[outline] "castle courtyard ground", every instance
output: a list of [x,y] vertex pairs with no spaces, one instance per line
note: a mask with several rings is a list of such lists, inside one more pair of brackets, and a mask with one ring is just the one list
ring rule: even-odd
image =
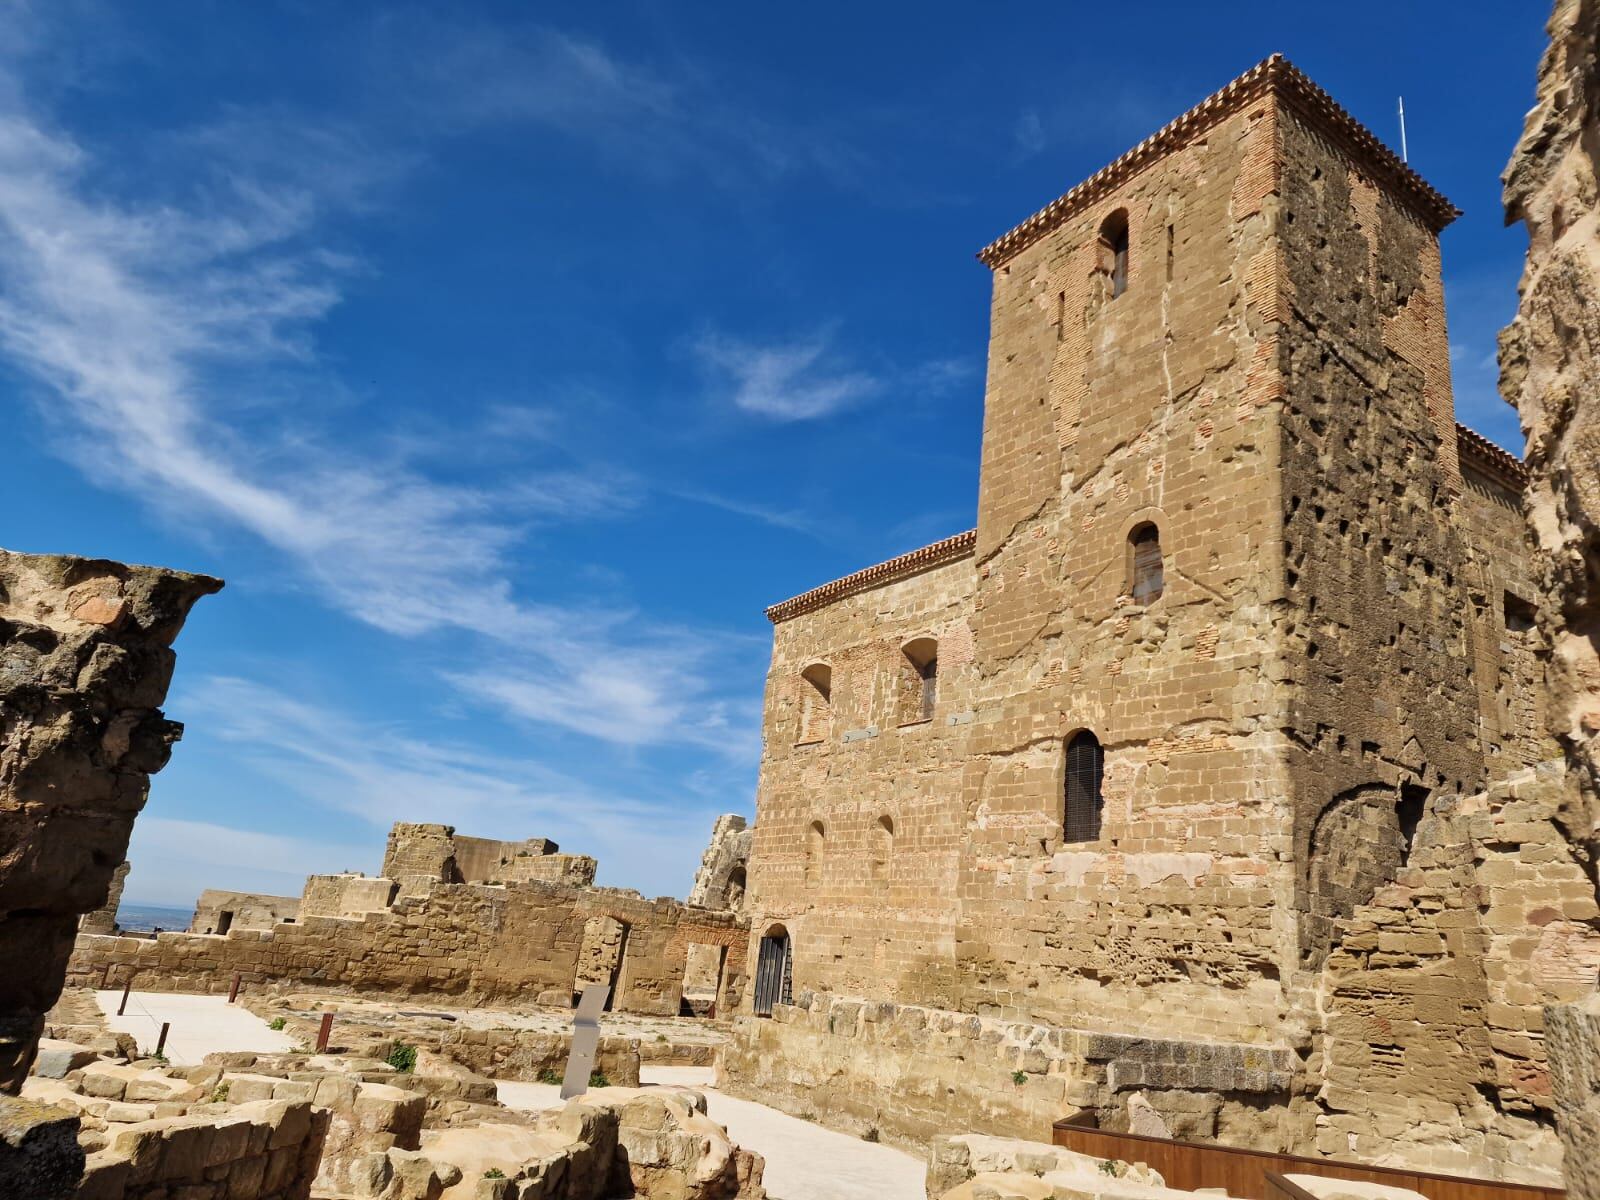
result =
[[[712,1067],[645,1066],[641,1070],[641,1084],[690,1086],[706,1094],[708,1116],[726,1127],[735,1143],[761,1154],[766,1160],[764,1183],[773,1200],[923,1200],[925,1164],[918,1158],[888,1146],[870,1143],[754,1102],[723,1095],[711,1087]],[[229,1005],[225,996],[133,991],[123,1017],[115,1015],[123,993],[115,989],[96,992],[96,999],[110,1029],[133,1035],[142,1050],[153,1048],[162,1022],[171,1022],[166,1051],[174,1066],[199,1064],[207,1053],[250,1051],[276,1054],[293,1048],[293,1040],[241,1004]],[[558,1086],[502,1081],[497,1084],[500,1101],[508,1107],[531,1111],[560,1107]],[[640,1018],[623,1016],[614,1021],[608,1013],[603,1031],[639,1034]],[[552,1013],[521,1014],[528,1027],[553,1028],[557,1020]],[[680,1022],[674,1022],[674,1036],[694,1034]],[[460,1011],[462,1020],[478,1020],[484,1015]],[[649,1022],[651,1031],[670,1022]]]

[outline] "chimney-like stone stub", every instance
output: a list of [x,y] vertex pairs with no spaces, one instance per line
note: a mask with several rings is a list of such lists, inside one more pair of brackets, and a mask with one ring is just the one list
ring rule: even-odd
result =
[[196,600],[221,589],[222,580],[164,569],[58,555],[29,555],[0,550],[0,1091],[16,1092],[32,1061],[44,1015],[59,996],[80,917],[106,905],[117,868],[123,863],[133,822],[148,796],[149,776],[164,767],[183,728],[161,712],[176,660],[171,646]]

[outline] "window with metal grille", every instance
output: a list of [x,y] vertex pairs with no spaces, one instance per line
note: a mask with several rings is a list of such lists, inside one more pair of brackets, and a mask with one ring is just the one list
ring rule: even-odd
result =
[[1135,528],[1129,535],[1130,553],[1130,591],[1135,602],[1141,604],[1151,603],[1162,595],[1164,588],[1164,575],[1163,558],[1158,527],[1151,523],[1146,523]]
[[1104,763],[1103,749],[1093,733],[1083,731],[1074,736],[1068,745],[1066,754],[1064,836],[1065,842],[1085,842],[1099,840],[1103,805],[1102,786]]
[[1110,276],[1111,290],[1110,294],[1113,299],[1123,294],[1127,290],[1129,270],[1129,225],[1126,211],[1119,209],[1108,216],[1102,224],[1099,236],[1102,268]]

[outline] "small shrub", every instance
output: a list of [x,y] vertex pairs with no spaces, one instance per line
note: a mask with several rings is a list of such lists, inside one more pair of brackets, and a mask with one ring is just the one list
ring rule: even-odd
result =
[[655,1040],[659,1043],[666,1043],[668,1040],[666,1035],[658,1033]]
[[274,1031],[280,1031],[284,1029],[287,1023],[286,1018],[281,1016],[273,1018],[268,1024],[269,1028]]
[[877,1126],[869,1126],[863,1135],[863,1140],[870,1143],[878,1143],[880,1140],[880,1134]]
[[1012,1078],[1014,1084],[1021,1086],[1027,1081],[1027,1074],[1021,1070],[1013,1071]]
[[537,1081],[542,1084],[560,1086],[563,1081],[562,1076],[553,1069],[548,1067],[544,1067],[538,1072]]
[[1116,1160],[1106,1159],[1101,1161],[1098,1165],[1100,1172],[1115,1177],[1120,1177],[1124,1171],[1124,1164]]
[[386,1058],[387,1063],[401,1073],[409,1073],[414,1070],[417,1056],[417,1050],[416,1046],[397,1041],[393,1045]]
[[497,1180],[506,1178],[504,1173],[499,1167],[491,1167],[483,1172],[482,1178]]
[[611,1085],[608,1077],[602,1071],[596,1070],[591,1072],[589,1080],[589,1086],[595,1088],[603,1088]]
[[213,1090],[209,1097],[209,1102],[218,1103],[227,1101],[229,1097],[230,1087],[229,1083],[224,1081],[219,1083]]

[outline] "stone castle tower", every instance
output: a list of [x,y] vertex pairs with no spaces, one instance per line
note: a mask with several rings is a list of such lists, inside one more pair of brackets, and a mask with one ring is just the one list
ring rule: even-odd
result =
[[[1551,756],[1535,708],[1531,589],[1519,507],[1521,463],[1454,422],[1438,237],[1457,210],[1288,62],[1265,61],[982,250],[994,284],[977,528],[778,604],[749,878],[755,1013],[807,994],[885,1000],[1076,1029],[1267,1049],[1284,1070],[1257,1088],[1286,1100],[1318,1031],[1317,992],[1346,920],[1405,870],[1420,830],[1505,773]],[[1236,1094],[1238,1078],[1193,1085]]]

